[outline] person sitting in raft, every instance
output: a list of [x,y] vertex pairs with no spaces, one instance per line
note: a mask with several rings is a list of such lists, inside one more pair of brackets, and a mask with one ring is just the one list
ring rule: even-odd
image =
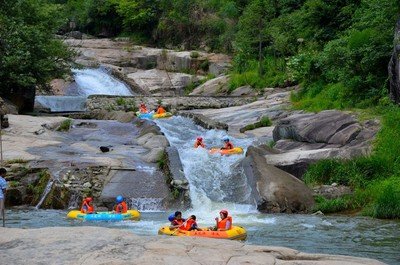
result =
[[185,219],[182,218],[182,213],[180,211],[176,211],[174,215],[174,219],[171,222],[170,229],[173,229],[182,228],[185,222]]
[[141,103],[139,108],[139,112],[142,113],[148,113],[148,110],[145,104],[143,103]]
[[205,144],[203,142],[203,138],[201,137],[197,137],[194,145],[194,148],[196,148],[200,147],[205,148]]
[[166,113],[166,110],[160,105],[157,107],[156,114],[162,114]]
[[212,228],[211,229],[211,230],[218,231],[225,231],[231,229],[232,225],[232,217],[228,215],[228,211],[226,210],[221,210],[220,213],[220,220],[217,216],[215,219],[216,223],[216,226]]
[[229,149],[233,149],[234,147],[232,143],[230,141],[228,137],[224,137],[223,140],[225,144],[225,146],[220,149],[222,150]]
[[184,230],[190,231],[194,230],[201,231],[201,230],[198,226],[196,220],[196,216],[194,215],[192,215],[187,219],[186,224],[182,229],[182,227],[179,229]]
[[91,214],[94,213],[93,199],[90,197],[88,197],[84,199],[81,207],[81,213]]
[[116,203],[117,203],[114,208],[114,212],[117,213],[126,213],[128,211],[128,207],[126,202],[125,202],[123,197],[120,195],[116,197]]

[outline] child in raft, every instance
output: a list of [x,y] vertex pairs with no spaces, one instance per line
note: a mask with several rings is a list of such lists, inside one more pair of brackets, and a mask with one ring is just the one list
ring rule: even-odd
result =
[[81,209],[81,213],[91,214],[95,213],[93,203],[93,199],[90,197],[88,197],[84,199],[82,203]]
[[[196,220],[196,216],[195,215],[191,215],[187,220],[186,223],[186,227],[185,225],[184,230],[191,231],[193,230],[200,231],[202,230],[198,227]],[[182,227],[181,229],[183,230]]]
[[180,211],[176,211],[174,214],[174,216],[171,222],[170,229],[174,229],[183,227],[186,220],[182,218],[182,213]]

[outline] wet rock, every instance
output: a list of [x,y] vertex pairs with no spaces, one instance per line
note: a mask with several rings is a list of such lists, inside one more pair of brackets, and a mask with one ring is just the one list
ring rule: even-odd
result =
[[13,206],[21,205],[24,203],[23,198],[24,191],[22,187],[15,187],[13,188],[8,188],[7,191],[5,203],[6,207]]
[[212,129],[228,130],[228,125],[224,123],[213,120],[201,114],[189,112],[180,112],[180,115],[193,119],[194,123],[203,127],[203,128],[211,130]]
[[263,154],[264,151],[258,148],[250,147],[247,151],[246,156],[250,161],[251,167],[244,171],[249,179],[253,179],[256,186],[255,189],[258,194],[258,200],[257,204],[259,210],[264,212],[301,213],[308,212],[314,206],[314,200],[311,192],[304,183],[293,176],[271,165],[267,164],[266,160]]
[[45,130],[43,128],[41,129],[40,129],[34,132],[34,134],[39,135],[43,134],[44,132],[45,134]]
[[101,152],[106,153],[104,152],[109,152],[110,150],[111,149],[107,146],[100,146],[100,148]]
[[394,38],[394,46],[391,58],[388,66],[389,80],[389,93],[390,97],[395,103],[399,104],[400,102],[400,47],[400,20],[399,18],[396,24]]
[[87,182],[83,184],[83,187],[86,188],[91,188],[92,186],[93,185],[89,182]]

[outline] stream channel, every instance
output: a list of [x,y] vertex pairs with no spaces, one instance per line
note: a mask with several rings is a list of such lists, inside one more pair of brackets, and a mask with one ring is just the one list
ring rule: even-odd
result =
[[[177,116],[169,119],[155,121],[168,139],[171,145],[177,148],[181,159],[185,175],[189,182],[192,205],[191,209],[183,212],[184,217],[192,214],[196,215],[200,226],[209,226],[214,224],[214,220],[220,209],[227,209],[233,217],[233,223],[246,227],[248,234],[246,244],[282,246],[296,249],[304,252],[347,255],[372,258],[391,264],[400,264],[400,222],[395,220],[380,220],[367,217],[357,217],[338,215],[323,216],[307,215],[263,214],[258,212],[250,194],[250,188],[247,184],[241,172],[231,172],[231,168],[242,159],[244,155],[229,156],[211,155],[204,149],[192,149],[194,138],[201,135],[205,140],[207,147],[219,146],[223,143],[220,139],[228,134],[224,131],[216,130],[206,130],[196,125],[189,119]],[[86,225],[101,226],[123,229],[139,235],[157,235],[158,228],[168,223],[168,215],[176,209],[164,210],[148,207],[142,210],[142,217],[140,221],[127,221],[115,223],[104,222],[94,223],[66,219],[67,211],[32,209],[10,209],[6,211],[8,227],[29,228],[56,226],[82,226]],[[108,87],[112,86],[115,80],[103,76],[104,71],[100,69],[94,70],[75,70],[75,78],[77,83],[81,82],[80,89],[87,87],[97,87],[97,90],[87,93],[81,91],[73,96],[86,97],[90,94],[107,94],[128,95],[121,84],[121,90],[108,92]],[[253,143],[254,139],[237,139],[230,137],[235,145],[246,148]],[[49,98],[42,99],[42,104],[53,104]],[[98,85],[103,83],[107,84],[99,92]]]

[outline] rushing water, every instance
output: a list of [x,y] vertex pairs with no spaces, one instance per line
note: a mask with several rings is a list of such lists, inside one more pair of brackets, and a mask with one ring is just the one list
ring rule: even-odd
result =
[[101,67],[96,69],[72,69],[75,82],[71,87],[67,89],[65,96],[36,96],[35,99],[36,103],[46,108],[49,108],[51,112],[66,112],[83,111],[85,110],[86,98],[91,95],[105,95],[128,96],[134,95],[126,84],[115,78],[104,68]]

